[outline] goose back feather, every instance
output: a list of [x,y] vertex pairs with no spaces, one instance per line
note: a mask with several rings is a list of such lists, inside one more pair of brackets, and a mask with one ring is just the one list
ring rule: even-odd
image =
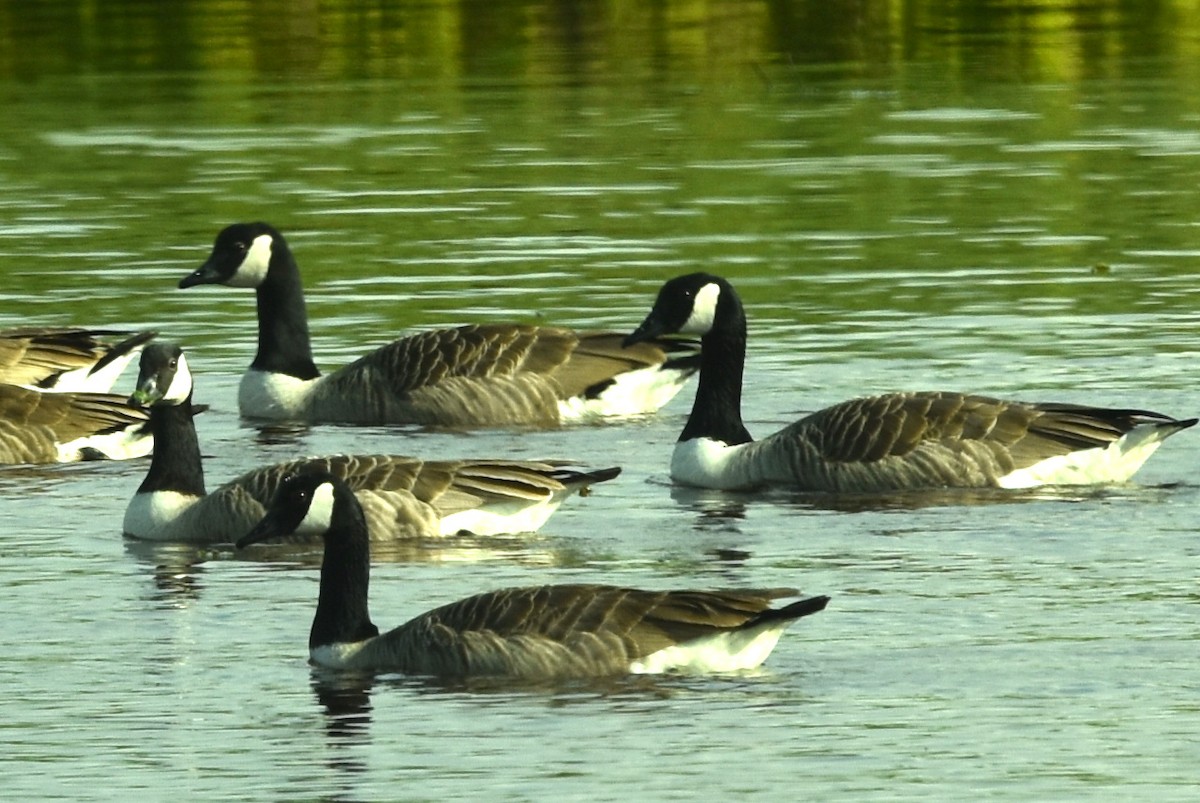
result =
[[620,348],[620,337],[612,333],[578,333],[567,329],[515,324],[486,324],[423,332],[397,340],[330,374],[322,375],[313,362],[299,269],[284,237],[265,223],[230,225],[218,235],[212,252],[203,266],[179,282],[185,288],[206,283],[256,288],[259,329],[258,351],[239,388],[239,407],[243,416],[331,423],[375,424],[408,423],[456,427],[518,425],[542,426],[651,412],[666,403],[699,367],[694,345],[647,340],[634,350]]
[[381,635],[370,619],[367,605],[370,557],[365,517],[348,485],[330,474],[305,470],[284,481],[263,520],[237,542],[238,548],[287,534],[307,525],[323,530],[325,543],[319,599],[309,638],[310,661],[331,668],[370,671],[393,671],[445,677],[492,676],[529,679],[608,676],[630,673],[681,670],[719,672],[753,668],[765,661],[784,629],[798,619],[824,609],[829,597],[814,597],[772,609],[773,600],[798,594],[791,588],[703,591],[656,591],[583,584],[504,589],[480,594],[437,608]]
[[952,392],[893,393],[849,400],[811,414],[760,441],[753,441],[740,416],[746,325],[740,300],[727,280],[707,274],[689,274],[664,285],[649,316],[626,341],[677,332],[702,335],[702,368],[694,407],[672,456],[671,475],[680,483],[727,490],[749,489],[768,484],[785,484],[802,490],[868,492],[950,487],[1029,487],[1046,484],[1085,484],[1129,480],[1164,439],[1197,423],[1145,410],[1100,408],[1074,404],[1008,401],[980,395]]

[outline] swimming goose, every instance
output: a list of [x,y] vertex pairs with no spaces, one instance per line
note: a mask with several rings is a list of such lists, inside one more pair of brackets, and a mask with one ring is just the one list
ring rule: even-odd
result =
[[122,459],[145,456],[153,446],[145,412],[129,407],[125,398],[111,394],[91,393],[47,393],[21,386],[0,384],[0,464],[40,464],[99,459]]
[[[132,333],[116,330],[51,327],[24,327],[0,330],[0,383],[26,386],[41,390],[60,391],[107,392],[142,346],[157,334],[151,331]],[[124,338],[116,343],[107,342],[116,335]]]
[[1029,488],[1045,484],[1084,484],[1127,481],[1166,437],[1195,424],[1197,419],[1177,420],[1155,412],[1053,403],[1025,403],[952,392],[893,393],[847,401],[813,413],[762,440],[753,441],[742,420],[740,408],[747,325],[741,301],[729,282],[712,274],[696,273],[669,280],[661,289],[647,318],[625,341],[631,344],[675,332],[702,336],[701,372],[693,409],[673,452],[670,473],[680,484],[726,490],[748,489],[776,483],[803,490],[872,492],[943,487]]
[[192,416],[193,382],[184,353],[178,345],[161,343],[148,346],[141,356],[138,383],[130,403],[148,406],[156,445],[148,474],[126,509],[123,531],[130,537],[147,540],[229,544],[261,519],[282,478],[305,466],[317,466],[348,482],[365,509],[371,537],[379,540],[406,537],[452,535],[464,530],[480,535],[535,531],[567,497],[620,474],[618,467],[582,472],[551,462],[503,460],[453,460],[425,461],[418,458],[388,455],[340,455],[293,460],[252,470],[206,495],[200,449]]
[[418,424],[461,427],[524,424],[546,425],[651,412],[667,402],[695,370],[698,362],[694,344],[659,343],[650,338],[633,351],[622,350],[620,335],[612,333],[578,333],[563,328],[508,324],[482,324],[423,332],[392,342],[329,375],[321,375],[313,362],[299,269],[284,237],[267,223],[233,224],[219,233],[207,262],[180,282],[181,289],[207,283],[256,288],[259,350],[239,386],[239,408],[243,416],[263,419],[362,424]]
[[263,520],[237,542],[237,548],[306,528],[316,528],[325,534],[318,603],[309,638],[310,662],[323,667],[367,671],[390,671],[446,677],[491,676],[532,679],[605,676],[673,671],[723,672],[754,668],[766,659],[785,628],[797,619],[824,609],[830,598],[821,595],[772,609],[771,600],[798,594],[788,588],[710,591],[650,591],[599,585],[558,585],[504,589],[476,595],[429,611],[382,635],[368,616],[370,557],[366,521],[354,494],[342,480],[322,471],[303,471],[284,479]]

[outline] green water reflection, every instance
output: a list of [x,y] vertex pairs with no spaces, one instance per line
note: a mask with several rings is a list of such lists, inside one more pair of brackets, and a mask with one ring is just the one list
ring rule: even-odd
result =
[[[0,252],[18,317],[64,316],[63,299],[105,298],[87,317],[137,324],[148,316],[145,300],[198,260],[217,228],[235,219],[266,218],[299,238],[298,253],[310,283],[404,275],[461,283],[401,311],[371,308],[381,330],[528,308],[485,291],[463,310],[464,283],[521,277],[550,312],[604,309],[591,294],[625,294],[624,305],[671,272],[703,267],[738,276],[745,296],[766,319],[835,323],[855,311],[973,316],[983,304],[1029,316],[1174,308],[1172,278],[1189,273],[1195,252],[1196,188],[1200,183],[1200,7],[1188,2],[592,2],[210,2],[0,2]],[[152,308],[159,321],[187,321],[198,302],[171,296]],[[361,298],[325,312],[363,315]],[[126,270],[159,283],[113,283]]]
[[[872,390],[937,387],[1195,413],[1195,263],[1200,254],[1200,6],[1193,0],[778,1],[339,2],[335,0],[0,0],[0,327],[25,322],[155,327],[189,349],[210,488],[255,466],[325,452],[573,458],[625,467],[620,483],[564,507],[537,541],[488,541],[381,564],[371,596],[381,624],[488,587],[581,579],[645,586],[792,585],[835,596],[828,614],[783,640],[764,679],[681,682],[662,706],[615,696],[549,707],[537,698],[461,700],[389,681],[332,702],[311,686],[303,648],[317,587],[312,556],[242,556],[122,547],[119,523],[143,465],[97,464],[6,472],[0,494],[7,642],[8,798],[89,797],[128,787],[148,798],[378,799],[479,797],[676,799],[697,788],[714,798],[929,799],[1132,796],[1185,798],[1195,776],[1195,436],[1185,433],[1158,452],[1133,485],[1079,498],[1025,498],[1017,505],[883,503],[865,510],[789,498],[740,500],[671,492],[666,463],[693,395],[688,389],[659,417],[617,428],[461,435],[336,426],[256,435],[236,417],[236,380],[254,352],[254,303],[248,291],[174,288],[206,255],[217,230],[236,219],[266,218],[287,233],[304,272],[316,354],[323,367],[341,364],[410,327],[514,317],[577,326],[634,327],[663,278],[700,267],[733,276],[752,316],[745,413],[753,433],[771,432],[803,411]],[[350,706],[350,748],[324,743],[324,706]]]
[[1124,74],[1132,63],[1154,53],[1169,70],[1194,74],[1200,49],[1200,9],[1185,0],[1066,2],[1062,0],[994,0],[987,2],[872,0],[727,0],[709,3],[702,0],[588,2],[487,0],[404,2],[333,0],[189,0],[165,3],[88,0],[32,3],[10,0],[0,3],[0,75],[30,80],[50,74],[153,72],[202,75],[218,83],[233,72],[292,79],[404,79],[436,82],[535,80],[586,86],[616,72],[658,82],[670,79],[709,84],[736,82],[754,71],[782,64],[816,65],[862,76],[901,73],[907,64],[938,63],[951,75],[1026,81],[1073,81]]
[[594,83],[616,73],[661,83],[665,78],[719,84],[773,65],[819,65],[857,74],[891,74],[915,62],[937,62],[950,74],[1018,80],[1072,80],[1114,76],[1148,54],[1160,55],[1170,70],[1194,73],[1200,48],[1200,8],[1185,0],[1069,2],[1062,0],[995,0],[990,2],[870,0],[655,1],[615,0],[602,2],[482,0],[447,1],[183,0],[176,2],[47,1],[34,3],[9,0],[0,5],[0,75],[25,79],[59,73],[162,72],[190,74],[219,82],[231,72],[308,79],[406,78],[445,82],[542,79],[579,85]]

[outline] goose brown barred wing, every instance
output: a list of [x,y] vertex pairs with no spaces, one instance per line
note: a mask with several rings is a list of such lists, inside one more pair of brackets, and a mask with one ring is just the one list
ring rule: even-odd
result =
[[576,396],[593,397],[601,391],[619,375],[631,371],[659,366],[672,359],[681,365],[689,360],[693,371],[699,370],[698,350],[694,344],[647,341],[623,347],[624,335],[610,332],[579,332],[577,336],[578,344],[567,360],[554,371],[554,378],[560,390],[560,399]]
[[146,414],[129,406],[124,397],[112,394],[92,393],[49,394],[10,385],[0,385],[0,418],[18,425],[34,427],[47,427],[56,433],[60,440],[70,440],[92,434],[109,431],[146,422]]
[[[620,469],[576,470],[554,462],[493,460],[462,460],[428,461],[415,457],[387,455],[333,455],[298,459],[256,469],[236,478],[209,496],[222,498],[221,505],[240,508],[236,522],[241,531],[223,535],[221,540],[235,540],[260,519],[284,478],[300,470],[322,469],[345,481],[363,507],[371,539],[377,541],[408,537],[436,536],[441,534],[441,520],[456,513],[512,505],[535,504],[558,500],[581,487],[614,478]],[[294,540],[314,540],[310,536]]]
[[386,380],[392,393],[401,394],[437,383],[451,377],[481,378],[512,375],[521,372],[547,376],[565,362],[577,344],[577,337],[567,329],[519,325],[492,324],[466,326],[422,332],[395,341],[374,351],[336,372],[329,381],[336,383],[342,374],[347,377],[360,372],[378,376],[377,382]]
[[1140,426],[1162,427],[1156,441],[1194,423],[1140,410],[1108,409],[1066,404],[1031,404],[947,391],[887,394],[850,400],[825,408],[756,443],[749,444],[738,458],[746,463],[760,482],[782,482],[807,490],[870,492],[903,488],[940,487],[981,487],[1002,484],[1009,475],[1053,459],[1108,447]]
[[[59,376],[65,372],[83,369],[94,371],[102,369],[111,361],[128,356],[156,335],[149,331],[131,334],[121,330],[42,327],[25,327],[0,330],[0,383],[45,387],[52,387]],[[117,337],[124,338],[114,345],[111,340]]]
[[[788,588],[735,591],[650,591],[595,585],[560,585],[506,589],[480,594],[428,612],[365,646],[357,659],[367,665],[407,667],[407,671],[443,675],[501,675],[531,677],[592,676],[627,672],[631,664],[656,652],[723,631],[744,628],[770,612],[770,601],[798,593]],[[824,608],[825,598],[816,598],[809,607],[786,614],[776,611],[781,617],[794,618]]]
[[10,385],[0,385],[0,462],[17,463],[38,463],[55,462],[67,459],[58,454],[58,446],[86,437],[131,431],[146,424],[146,413],[128,406],[124,397],[98,393],[46,393]]
[[311,405],[315,420],[358,422],[399,421],[447,426],[505,425],[514,423],[544,425],[558,423],[558,388],[547,374],[567,358],[576,341],[570,331],[521,326],[487,325],[424,332],[386,345],[326,377],[315,390]]

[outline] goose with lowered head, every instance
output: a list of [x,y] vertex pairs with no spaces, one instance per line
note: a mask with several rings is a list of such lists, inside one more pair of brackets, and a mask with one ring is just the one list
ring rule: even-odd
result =
[[673,397],[698,366],[694,345],[645,339],[636,349],[623,349],[620,334],[575,332],[564,328],[514,324],[480,324],[421,332],[390,343],[327,375],[321,374],[313,360],[300,273],[288,243],[276,229],[264,223],[232,224],[220,232],[205,264],[179,282],[181,289],[209,283],[256,289],[259,348],[239,386],[239,409],[246,418],[353,424],[417,424],[454,427],[541,426],[635,415],[654,411]]
[[783,588],[715,591],[651,591],[600,585],[554,585],[504,589],[476,595],[433,609],[382,635],[368,615],[370,556],[366,521],[356,497],[344,481],[325,472],[303,470],[285,479],[262,521],[236,543],[239,548],[307,528],[323,532],[324,549],[318,602],[309,637],[309,661],[321,667],[363,671],[390,671],[455,678],[487,676],[535,680],[595,677],[675,671],[730,672],[758,667],[772,651],[783,631],[798,619],[824,609],[830,598],[820,595],[772,609],[772,600],[796,595],[796,590]]
[[747,327],[743,304],[729,281],[711,274],[693,273],[666,281],[645,321],[624,341],[631,345],[675,333],[701,336],[701,371],[692,411],[674,449],[670,472],[676,483],[707,488],[739,491],[774,484],[810,491],[869,492],[956,487],[1032,488],[1041,485],[1111,483],[1128,480],[1166,438],[1197,423],[1195,418],[1180,420],[1146,410],[1102,408],[1074,404],[1007,401],[979,395],[945,391],[892,393],[849,400],[815,412],[761,440],[754,441],[742,421],[741,403]]
[[[465,530],[480,535],[534,531],[540,527],[567,497],[618,475],[619,469],[578,470],[552,461],[490,460],[428,460],[398,455],[338,455],[297,459],[252,470],[206,494],[200,448],[193,420],[193,381],[185,355],[178,345],[162,343],[149,345],[142,354],[138,382],[130,402],[147,407],[156,445],[147,475],[127,507],[124,519],[124,534],[136,539],[201,543],[231,543],[259,520],[283,479],[301,468],[319,468],[349,484],[365,512],[370,536],[377,540],[452,535]],[[318,536],[301,530],[298,538]]]

